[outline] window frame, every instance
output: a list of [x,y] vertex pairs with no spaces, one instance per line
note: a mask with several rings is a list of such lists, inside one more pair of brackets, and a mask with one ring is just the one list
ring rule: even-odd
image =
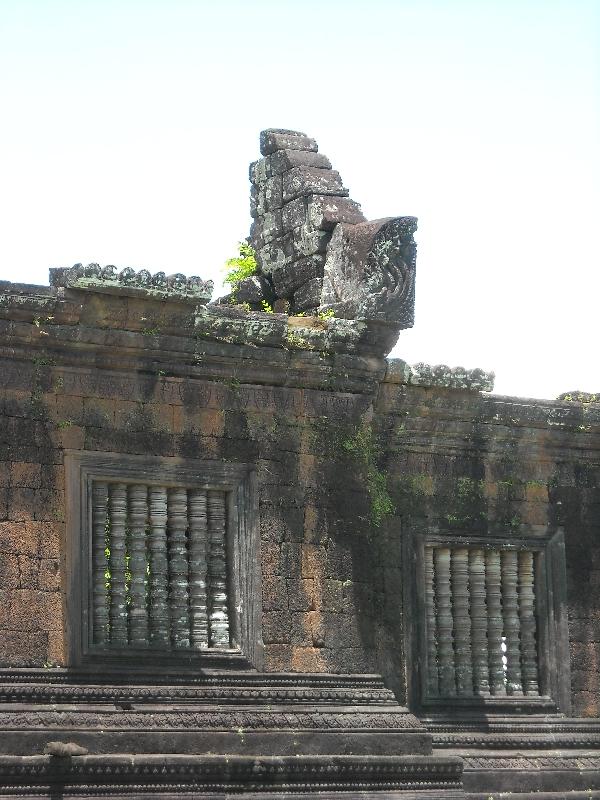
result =
[[[258,505],[255,470],[248,465],[217,461],[145,456],[93,451],[65,451],[66,510],[66,636],[68,665],[79,668],[119,669],[124,666],[137,672],[155,672],[163,668],[197,672],[198,668],[233,669],[260,669],[262,665],[260,545],[258,519]],[[90,623],[92,603],[91,491],[93,480],[118,480],[128,483],[144,483],[222,491],[227,493],[227,524],[226,531],[228,604],[231,644],[230,649],[210,648],[199,651],[184,649],[181,653],[150,648],[100,648],[92,644]]]
[[[570,684],[568,627],[566,603],[566,577],[564,532],[560,527],[554,531],[528,535],[520,535],[513,533],[491,535],[443,531],[433,528],[423,531],[413,531],[404,537],[404,597],[405,675],[408,706],[419,713],[437,713],[459,708],[469,711],[480,708],[485,711],[523,711],[533,713],[570,712]],[[536,582],[536,615],[540,696],[426,697],[427,656],[424,551],[426,546],[453,547],[495,547],[516,550],[529,550],[534,553]]]

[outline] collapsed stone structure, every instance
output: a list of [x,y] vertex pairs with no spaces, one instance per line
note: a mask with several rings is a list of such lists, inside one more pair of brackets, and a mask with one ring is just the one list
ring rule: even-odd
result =
[[[260,136],[263,158],[251,167],[253,225],[250,237],[258,252],[259,274],[238,287],[235,304],[209,303],[212,286],[200,279],[87,265],[52,271],[50,287],[0,283],[1,438],[0,455],[0,796],[276,796],[288,794],[414,798],[600,797],[599,642],[600,407],[594,397],[552,402],[493,396],[492,376],[478,370],[406,364],[386,356],[402,329],[412,324],[415,260],[413,217],[366,222],[311,138],[276,129]],[[262,298],[292,313],[258,312]]]

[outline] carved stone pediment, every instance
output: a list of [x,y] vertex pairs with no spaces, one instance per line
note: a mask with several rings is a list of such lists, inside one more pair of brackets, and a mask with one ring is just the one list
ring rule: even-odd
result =
[[327,251],[321,300],[321,311],[332,309],[337,317],[352,319],[370,319],[392,323],[402,329],[412,327],[414,320],[414,303],[416,256],[416,246],[413,237],[418,221],[413,217],[388,218],[356,224],[341,223],[336,226]]

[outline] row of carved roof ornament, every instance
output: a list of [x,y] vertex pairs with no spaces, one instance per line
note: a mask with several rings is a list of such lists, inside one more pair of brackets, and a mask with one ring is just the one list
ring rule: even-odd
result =
[[135,270],[127,266],[118,271],[114,265],[101,266],[95,262],[86,265],[76,264],[70,268],[50,268],[50,282],[52,286],[77,289],[88,289],[112,293],[131,294],[148,297],[167,298],[177,300],[192,301],[198,304],[207,304],[212,296],[214,285],[213,281],[205,281],[197,276],[186,277],[183,273],[167,274],[161,271],[152,274],[147,269]]
[[388,359],[388,366],[386,376],[386,381],[392,383],[401,383],[422,386],[438,387],[462,390],[492,392],[494,387],[495,373],[487,372],[479,368],[467,369],[461,366],[451,367],[443,364],[437,365],[430,365],[422,362],[411,365],[400,359]]

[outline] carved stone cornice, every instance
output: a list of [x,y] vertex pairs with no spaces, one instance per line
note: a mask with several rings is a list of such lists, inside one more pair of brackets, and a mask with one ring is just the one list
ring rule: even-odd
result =
[[54,786],[60,785],[64,796],[88,797],[130,795],[137,792],[160,793],[160,797],[181,796],[191,792],[212,793],[317,793],[330,792],[401,791],[403,798],[422,797],[421,792],[437,790],[435,797],[462,798],[461,783],[462,761],[455,757],[432,758],[415,756],[306,756],[298,757],[210,756],[165,756],[115,755],[111,756],[77,756],[59,759],[46,756],[37,756],[26,759],[15,757],[0,757],[0,796],[29,794],[42,795]]

